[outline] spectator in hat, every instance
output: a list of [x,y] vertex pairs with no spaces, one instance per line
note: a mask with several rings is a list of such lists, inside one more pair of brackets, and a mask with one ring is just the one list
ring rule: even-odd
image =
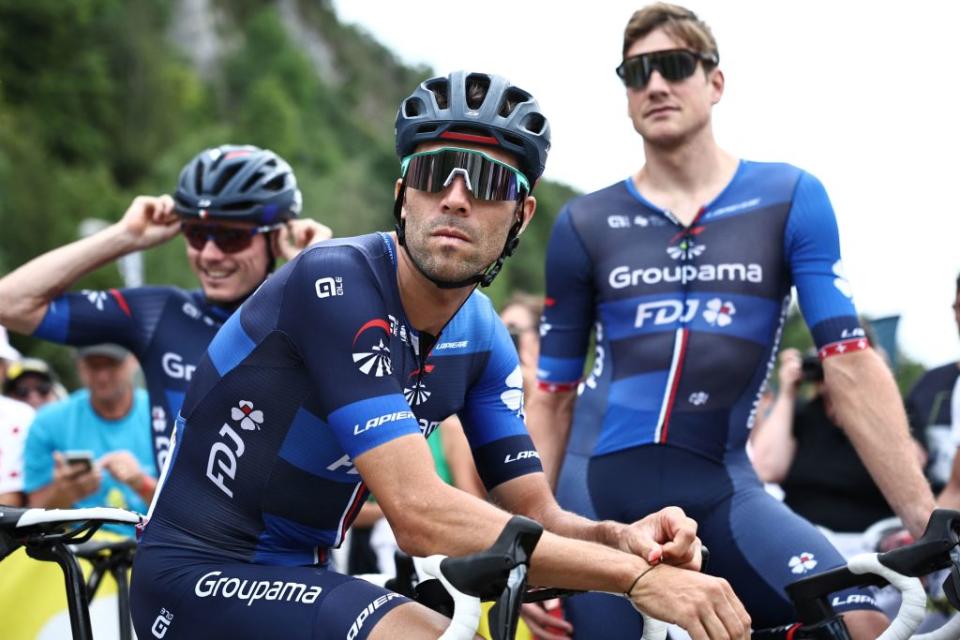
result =
[[3,394],[16,400],[27,403],[35,410],[44,405],[64,398],[66,393],[49,364],[38,358],[23,358],[8,366],[6,379],[3,384]]
[[131,353],[117,344],[101,344],[80,348],[77,352],[77,370],[85,386],[64,400],[42,407],[30,429],[24,451],[25,488],[30,506],[45,507],[76,507],[109,506],[145,512],[155,490],[157,471],[154,464],[149,430],[143,426],[149,423],[149,406],[146,392],[133,386],[137,365]]
[[[22,458],[23,444],[28,428],[33,420],[34,412],[30,405],[0,395],[0,505],[20,506],[24,503],[23,490],[23,467]],[[20,353],[9,344],[6,329],[0,325],[0,381],[4,380],[9,365],[20,358]]]

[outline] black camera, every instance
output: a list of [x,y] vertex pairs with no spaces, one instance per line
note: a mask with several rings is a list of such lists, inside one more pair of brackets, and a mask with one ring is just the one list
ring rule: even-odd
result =
[[820,382],[824,380],[824,373],[822,363],[817,355],[809,355],[802,358],[802,373],[801,380],[805,382]]

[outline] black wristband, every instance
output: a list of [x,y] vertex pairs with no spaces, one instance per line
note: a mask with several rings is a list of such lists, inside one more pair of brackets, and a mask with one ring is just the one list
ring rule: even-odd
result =
[[655,564],[648,567],[640,573],[632,583],[628,589],[624,594],[629,599],[633,590],[642,578],[659,565],[660,564]]

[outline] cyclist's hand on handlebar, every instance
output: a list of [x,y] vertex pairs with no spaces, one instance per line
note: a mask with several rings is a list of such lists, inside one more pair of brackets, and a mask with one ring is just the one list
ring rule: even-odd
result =
[[659,620],[676,624],[685,629],[694,640],[749,640],[751,619],[728,583],[724,579],[662,565],[654,568],[635,584],[629,596],[635,607]]
[[146,249],[170,240],[179,232],[180,219],[174,209],[174,202],[171,196],[165,194],[160,196],[137,196],[131,203],[121,219],[120,223],[128,234],[130,234],[139,249]]
[[573,627],[567,620],[553,616],[538,603],[526,603],[521,605],[520,614],[527,625],[531,633],[536,640],[570,640]]
[[697,534],[697,522],[686,515],[680,507],[668,507],[628,525],[621,536],[620,546],[621,550],[637,555],[652,564],[662,562],[688,569],[699,570],[701,563],[701,544]]
[[315,220],[308,218],[300,218],[289,222],[280,228],[274,236],[274,251],[276,255],[286,260],[291,260],[307,247],[315,243],[330,239],[333,235],[329,227]]

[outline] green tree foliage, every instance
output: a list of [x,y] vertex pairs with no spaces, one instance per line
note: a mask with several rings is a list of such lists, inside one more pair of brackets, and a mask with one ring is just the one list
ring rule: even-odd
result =
[[[340,23],[328,1],[297,0],[298,34],[294,36],[278,2],[267,0],[218,0],[213,3],[221,48],[212,73],[202,77],[168,36],[176,5],[172,0],[0,0],[0,275],[8,272],[35,256],[76,239],[83,219],[117,220],[135,194],[173,192],[180,168],[201,149],[225,143],[250,143],[274,149],[293,164],[304,194],[305,214],[324,221],[341,237],[392,227],[393,190],[399,167],[392,142],[396,106],[431,70],[404,66],[393,54],[360,29]],[[518,251],[488,294],[498,303],[514,289],[543,292],[543,254],[553,220],[564,201],[575,194],[568,187],[546,182],[537,186],[538,212]],[[177,239],[145,254],[147,283],[197,286],[185,259],[183,239]],[[68,350],[17,336],[14,343],[26,352],[53,360],[68,382],[76,384]],[[81,281],[76,287],[102,288],[122,285],[117,267],[110,264]],[[305,32],[329,58],[320,65],[301,41]]]

